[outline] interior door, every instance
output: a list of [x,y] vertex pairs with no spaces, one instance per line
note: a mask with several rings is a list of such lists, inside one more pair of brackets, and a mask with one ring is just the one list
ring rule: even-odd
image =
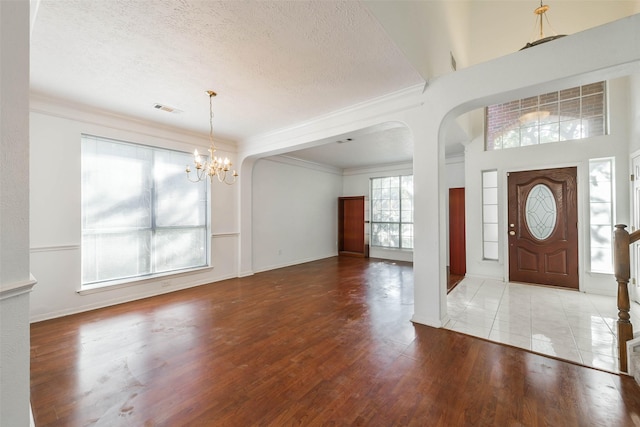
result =
[[365,196],[358,196],[356,197],[340,197],[338,205],[339,211],[339,231],[338,246],[339,254],[344,255],[349,255],[366,256],[365,237],[365,221],[364,217],[365,205]]
[[509,253],[509,281],[549,285],[578,289],[578,244],[576,167],[552,169],[509,173],[508,178],[508,231]]
[[466,254],[465,231],[465,188],[449,188],[449,259],[450,273],[463,276],[466,274]]

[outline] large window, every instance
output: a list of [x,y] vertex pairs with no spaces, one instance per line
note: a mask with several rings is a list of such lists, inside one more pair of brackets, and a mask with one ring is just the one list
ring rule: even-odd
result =
[[102,286],[110,281],[147,276],[208,265],[209,242],[208,234],[208,188],[206,182],[196,183],[189,182],[184,171],[186,165],[192,161],[192,156],[186,153],[127,143],[83,135],[81,160],[82,166],[81,192],[82,196],[82,285],[86,288]]
[[605,81],[567,89],[486,107],[486,151],[571,140],[582,139],[606,134],[606,114]]
[[371,178],[371,246],[405,249],[413,249],[413,176],[392,176],[394,177]]

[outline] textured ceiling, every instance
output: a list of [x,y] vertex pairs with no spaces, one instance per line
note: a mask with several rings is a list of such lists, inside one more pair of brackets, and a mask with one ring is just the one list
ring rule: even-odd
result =
[[[413,141],[408,127],[399,125],[393,126],[379,126],[375,129],[368,129],[348,135],[342,135],[327,144],[288,153],[288,156],[316,163],[327,164],[343,169],[363,167],[383,163],[391,164],[410,161],[413,157]],[[380,154],[385,155],[382,159]]]
[[[530,40],[537,0],[510,0],[336,1],[332,0],[288,1],[140,0],[32,0],[38,7],[32,30],[31,51],[31,87],[34,95],[40,95],[202,134],[208,133],[208,97],[204,91],[211,89],[219,94],[214,100],[216,137],[236,142],[297,124],[321,115],[419,84],[450,71],[450,54],[454,54],[460,68],[514,52],[518,47]],[[345,168],[411,159],[412,147],[407,131],[387,129],[388,134],[362,133],[350,144],[332,144],[296,153],[302,158]],[[593,1],[553,0],[550,15],[555,31],[571,34],[640,11],[640,1],[609,0]],[[461,129],[454,129],[454,150],[462,148]],[[156,103],[175,108],[180,113],[169,113],[152,108]]]
[[[357,1],[243,1],[143,0],[63,1],[41,0],[32,34],[31,83],[34,92],[199,132],[208,132],[208,100],[204,90],[213,89],[219,94],[214,100],[216,134],[226,139],[239,140],[287,126],[420,83],[422,79],[362,3]],[[152,108],[156,102],[184,111],[179,114],[169,114]]]

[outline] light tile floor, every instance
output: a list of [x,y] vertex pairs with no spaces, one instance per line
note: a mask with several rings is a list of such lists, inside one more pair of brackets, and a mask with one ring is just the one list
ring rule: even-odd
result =
[[[583,293],[575,291],[473,278],[464,278],[447,297],[448,312],[450,320],[444,327],[452,330],[567,360],[608,371],[619,372],[619,365],[616,334],[617,307],[616,298]],[[638,324],[640,317],[640,305],[632,301],[631,322]]]

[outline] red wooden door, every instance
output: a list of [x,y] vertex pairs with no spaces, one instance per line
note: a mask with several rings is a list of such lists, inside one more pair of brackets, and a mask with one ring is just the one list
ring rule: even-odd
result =
[[356,197],[339,197],[339,252],[343,255],[354,255],[365,256],[365,241],[364,212],[365,196],[358,196]]
[[465,231],[465,188],[449,188],[449,249],[450,273],[457,275],[466,275],[466,254]]
[[578,278],[577,188],[576,183],[576,167],[541,170],[512,173],[508,174],[508,225],[509,257],[509,281],[560,286],[577,289],[579,285]]

